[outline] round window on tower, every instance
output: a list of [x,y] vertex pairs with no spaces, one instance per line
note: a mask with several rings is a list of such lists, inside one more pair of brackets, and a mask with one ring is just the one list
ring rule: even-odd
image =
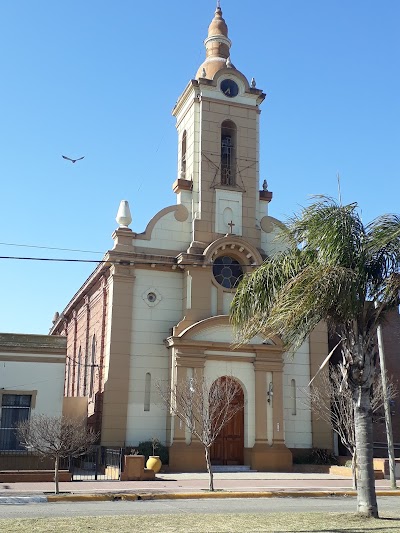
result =
[[236,288],[239,282],[243,276],[243,271],[241,266],[239,262],[235,259],[229,256],[221,256],[216,258],[213,264],[213,274],[217,282],[223,287],[227,289],[232,289]]
[[148,302],[153,303],[157,300],[157,297],[155,293],[153,292],[148,292],[147,297]]

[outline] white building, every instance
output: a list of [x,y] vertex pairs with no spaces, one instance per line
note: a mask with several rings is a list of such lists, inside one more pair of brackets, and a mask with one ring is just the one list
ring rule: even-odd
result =
[[170,447],[170,469],[197,470],[205,468],[203,449],[162,407],[154,387],[155,381],[186,380],[193,376],[205,376],[211,380],[232,375],[241,385],[245,407],[225,428],[212,450],[212,461],[217,464],[244,464],[259,470],[283,470],[291,467],[293,452],[313,447],[332,448],[331,431],[298,400],[298,388],[305,387],[327,354],[327,333],[321,325],[292,359],[284,354],[279,339],[256,338],[240,349],[232,349],[233,337],[228,315],[235,287],[241,276],[275,253],[280,247],[274,240],[279,222],[267,213],[272,194],[265,185],[260,191],[259,160],[259,123],[262,103],[267,95],[232,64],[227,26],[218,7],[205,40],[206,58],[179,98],[173,110],[178,134],[178,167],[173,189],[177,196],[177,204],[163,209],[151,219],[144,233],[137,234],[129,228],[131,221],[128,205],[122,205],[117,218],[120,227],[113,234],[114,246],[69,303],[53,326],[52,333],[67,336],[66,396],[87,396],[89,421],[101,434],[101,444],[109,446],[133,445],[156,436]]
[[28,419],[34,414],[42,414],[50,416],[61,416],[63,409],[63,389],[66,355],[66,338],[44,335],[35,335],[0,333],[0,342],[0,451],[13,451],[21,449],[14,429],[18,423]]

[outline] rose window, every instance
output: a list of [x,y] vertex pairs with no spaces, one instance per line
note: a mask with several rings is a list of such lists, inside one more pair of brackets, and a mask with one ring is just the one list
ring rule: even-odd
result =
[[240,263],[236,260],[228,256],[222,256],[215,259],[213,265],[213,274],[217,282],[223,287],[229,289],[235,288],[243,276],[243,271]]

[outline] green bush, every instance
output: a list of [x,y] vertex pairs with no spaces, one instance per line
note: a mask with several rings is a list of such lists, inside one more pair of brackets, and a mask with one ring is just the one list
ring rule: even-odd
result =
[[309,452],[302,455],[298,456],[293,459],[293,463],[298,464],[303,464],[326,465],[333,465],[337,464],[337,457],[331,452],[329,450],[317,448],[312,448]]
[[155,450],[155,454],[153,454],[153,444],[151,440],[145,441],[139,443],[139,444],[136,448],[139,454],[145,456],[146,462],[149,456],[155,455],[159,456],[161,461],[163,465],[167,465],[169,462],[169,453],[168,449],[164,444],[158,443]]

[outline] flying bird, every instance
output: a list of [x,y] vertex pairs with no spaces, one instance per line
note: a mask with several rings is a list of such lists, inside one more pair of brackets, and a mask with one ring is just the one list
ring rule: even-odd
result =
[[76,163],[74,162],[81,160],[86,156],[79,157],[81,158],[73,159],[68,157],[64,155],[62,155],[62,159],[63,158],[72,162],[72,163]]

